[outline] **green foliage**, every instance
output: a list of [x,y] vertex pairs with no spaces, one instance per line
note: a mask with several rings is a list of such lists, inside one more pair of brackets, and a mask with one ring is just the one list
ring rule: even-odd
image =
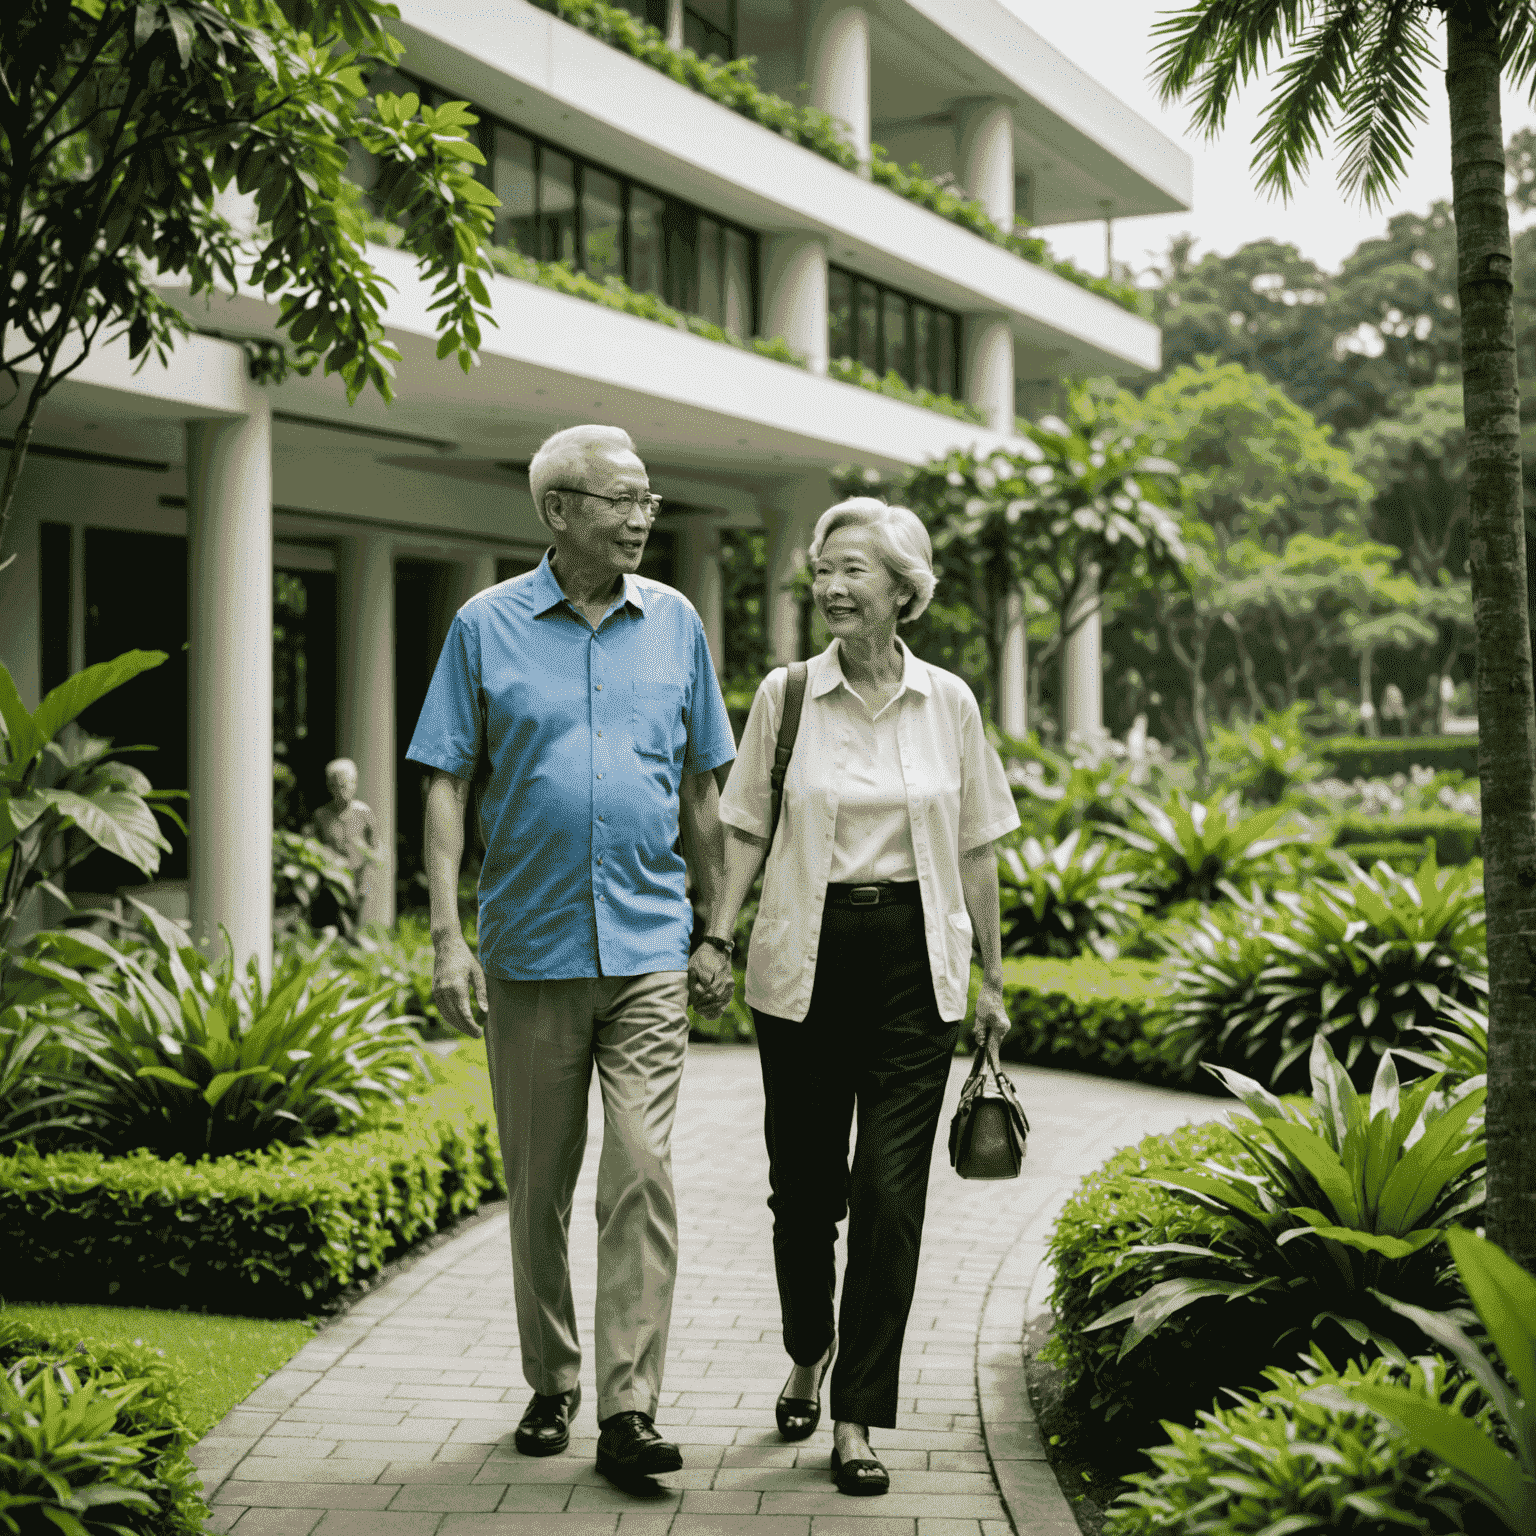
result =
[[827,376],[926,409],[932,410],[959,420],[978,425],[986,425],[986,415],[975,406],[942,393],[909,386],[893,369],[883,376],[851,357],[839,357],[829,360]]
[[279,913],[288,911],[307,919],[315,898],[323,890],[329,894],[343,913],[355,915],[358,903],[356,889],[351,870],[345,859],[327,844],[314,837],[280,829],[273,832],[273,904]]
[[1004,961],[1004,999],[1014,1027],[1004,1041],[1001,1054],[1007,1059],[1102,1075],[1176,1085],[1199,1091],[1216,1091],[1207,1077],[1170,1047],[1162,1026],[1165,999],[1156,965],[1125,959],[1105,960],[1087,953],[1069,960],[1035,958]]
[[1114,939],[1131,932],[1148,898],[1135,888],[1136,872],[1118,867],[1122,853],[1104,841],[1084,843],[1080,827],[1059,841],[1026,836],[1001,847],[999,876],[1004,955],[1069,957],[1090,949],[1109,958],[1117,952]]
[[1205,1314],[1234,1311],[1251,1331],[1245,1352],[1219,1362],[1224,1381],[1243,1386],[1256,1366],[1276,1362],[1283,1347],[1329,1332],[1402,1362],[1423,1336],[1391,1303],[1446,1306],[1458,1299],[1440,1241],[1445,1229],[1481,1210],[1486,1149],[1480,1126],[1486,1090],[1469,1086],[1449,1099],[1435,1097],[1435,1078],[1401,1091],[1391,1056],[1382,1057],[1369,1095],[1358,1094],[1321,1036],[1313,1045],[1311,1104],[1283,1103],[1250,1078],[1213,1068],[1255,1118],[1234,1122],[1233,1135],[1247,1157],[1238,1167],[1206,1162],[1149,1171],[1144,1177],[1216,1218],[1208,1243],[1159,1242],[1137,1250],[1140,1286],[1084,1326],[1087,1333],[1118,1330],[1117,1368],[1171,1318],[1192,1307]]
[[11,1006],[0,1008],[0,1150],[24,1141],[47,1146],[77,1144],[92,1137],[90,1106],[96,1090],[78,1053],[59,1035],[56,1011],[45,1006]]
[[1386,1536],[1388,1531],[1452,1532],[1466,1530],[1462,1496],[1430,1457],[1408,1453],[1403,1436],[1351,1403],[1329,1408],[1317,1400],[1321,1392],[1336,1385],[1341,1394],[1374,1388],[1397,1391],[1423,1410],[1460,1414],[1477,1389],[1448,1375],[1445,1362],[1432,1355],[1402,1367],[1382,1358],[1337,1370],[1317,1348],[1300,1371],[1268,1368],[1268,1389],[1200,1414],[1196,1427],[1164,1423],[1169,1442],[1146,1451],[1156,1470],[1130,1474],[1133,1489],[1110,1508],[1104,1536],[1194,1536],[1214,1531],[1262,1536],[1311,1530]]
[[275,1144],[258,1153],[189,1163],[140,1151],[115,1159],[96,1152],[61,1152],[45,1156],[26,1148],[0,1160],[0,1249],[9,1255],[5,1287],[11,1299],[41,1298],[216,1309],[256,1316],[304,1316],[354,1281],[373,1273],[394,1252],[505,1189],[482,1045],[464,1043],[438,1068],[439,1084],[391,1118],[350,1136],[328,1137],[312,1148]]
[[1137,816],[1137,795],[1168,790],[1160,772],[1138,764],[1111,739],[1099,742],[1071,741],[1061,753],[1043,747],[1033,735],[1026,740],[1004,742],[1003,755],[1020,763],[1019,777],[1015,778],[1015,797],[1024,831],[1043,837],[1063,838],[1074,830],[1094,825],[1126,825]]
[[1435,1024],[1417,1026],[1406,1034],[1407,1044],[1395,1048],[1394,1055],[1441,1077],[1448,1084],[1454,1086],[1485,1081],[1488,1069],[1488,1020],[1485,1006],[1466,1006],[1450,998],[1443,998],[1439,1019]]
[[169,847],[152,814],[157,810],[180,822],[164,803],[183,792],[153,790],[142,772],[111,757],[112,743],[69,728],[87,708],[134,677],[165,662],[165,652],[133,651],[83,670],[49,692],[34,713],[25,710],[9,670],[0,664],[0,891],[0,985],[6,980],[6,944],[22,901],[38,886],[64,898],[57,881],[96,846],[123,858],[147,875],[158,872],[160,853]]
[[1440,872],[1431,853],[1412,876],[1378,863],[1370,872],[1350,864],[1345,882],[1312,881],[1301,891],[1250,902],[1237,926],[1208,920],[1197,926],[1185,954],[1171,956],[1166,980],[1171,999],[1168,1032],[1182,1059],[1238,1065],[1280,1092],[1302,1085],[1302,1066],[1316,1039],[1328,1039],[1360,1086],[1370,1083],[1378,1060],[1410,1031],[1438,1024],[1446,999],[1472,1004],[1485,989],[1486,957],[1482,892],[1472,869]]
[[[46,1371],[62,1396],[71,1377],[98,1402],[119,1396],[108,1434],[136,1443],[128,1488],[140,1477],[151,1508],[103,1506],[109,1518],[126,1519],[130,1528],[150,1536],[195,1536],[203,1530],[208,1511],[200,1495],[199,1477],[186,1452],[193,1437],[181,1413],[178,1379],[160,1352],[132,1344],[110,1344],[42,1326],[7,1309],[0,1310],[0,1370],[8,1374],[13,1387]],[[98,1442],[75,1443],[84,1464],[94,1461]],[[27,1533],[59,1530],[57,1523],[33,1524],[24,1519],[20,1529]],[[0,1471],[0,1489],[13,1491]],[[116,1460],[108,1450],[106,1462]],[[7,1429],[0,1425],[0,1441]]]
[[1478,774],[1478,746],[1477,737],[1374,738],[1341,736],[1320,739],[1316,744],[1316,751],[1336,776],[1346,781],[1357,779],[1387,779],[1398,773],[1406,774],[1416,766],[1434,770],[1438,773],[1458,772],[1475,780]]
[[1394,1382],[1350,1381],[1321,1385],[1310,1394],[1312,1401],[1347,1410],[1360,1405],[1399,1427],[1417,1453],[1426,1453],[1449,1474],[1449,1481],[1520,1536],[1536,1528],[1536,1280],[1490,1241],[1465,1231],[1450,1231],[1446,1237],[1461,1278],[1500,1364],[1491,1362],[1451,1317],[1395,1301],[1393,1309],[1412,1320],[1468,1373],[1483,1390],[1506,1438],[1503,1446],[1489,1433],[1488,1414],[1468,1417],[1461,1396],[1449,1403],[1417,1394]]
[[1133,797],[1139,820],[1131,827],[1107,827],[1106,832],[1124,842],[1130,850],[1128,863],[1162,907],[1193,900],[1214,901],[1219,885],[1272,877],[1280,866],[1275,856],[1285,846],[1306,840],[1304,834],[1274,834],[1284,810],[1277,806],[1244,816],[1236,796],[1222,794],[1200,802],[1178,792],[1163,806],[1143,796]]
[[1260,721],[1244,728],[1215,727],[1212,734],[1212,774],[1223,791],[1236,792],[1257,805],[1274,806],[1286,799],[1294,786],[1318,778],[1322,770],[1303,726],[1306,704],[1298,704],[1284,711],[1267,713]]
[[419,1079],[421,1064],[414,1038],[399,1019],[386,1015],[387,999],[369,995],[332,967],[323,949],[308,956],[291,953],[276,963],[270,984],[263,982],[254,960],[243,976],[228,957],[211,963],[177,925],[137,902],[147,945],[123,949],[85,931],[42,933],[18,966],[45,989],[58,989],[78,1010],[62,1036],[89,1064],[94,1085],[88,1105],[96,1138],[109,1149],[148,1148],[158,1156],[217,1157],[354,1130],[373,1114],[402,1104]]
[[1335,843],[1359,860],[1366,856],[1357,851],[1359,845],[1386,840],[1416,844],[1422,849],[1425,844],[1432,844],[1437,863],[1447,866],[1464,866],[1481,855],[1481,818],[1450,812],[1426,812],[1389,817],[1356,815],[1341,816],[1333,821]]

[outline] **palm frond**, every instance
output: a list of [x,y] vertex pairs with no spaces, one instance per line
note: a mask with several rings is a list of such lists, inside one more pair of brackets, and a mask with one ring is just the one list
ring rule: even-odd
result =
[[1505,7],[1501,28],[1501,58],[1506,80],[1513,89],[1524,92],[1528,98],[1536,94],[1536,9],[1529,0],[1515,0]]
[[1402,174],[1412,151],[1413,130],[1427,121],[1427,103],[1421,80],[1434,63],[1421,9],[1389,0],[1378,7],[1379,29],[1372,45],[1358,53],[1359,62],[1344,94],[1339,145],[1345,154],[1337,175],[1340,189],[1377,209]]

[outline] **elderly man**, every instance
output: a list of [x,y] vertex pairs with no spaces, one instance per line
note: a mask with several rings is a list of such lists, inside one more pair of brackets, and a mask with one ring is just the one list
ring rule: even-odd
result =
[[[535,1456],[563,1452],[579,1401],[580,1352],[568,1259],[568,1222],[587,1137],[587,1093],[595,1062],[604,1098],[604,1137],[597,1184],[598,1272],[595,1325],[600,1471],[619,1483],[680,1468],[680,1451],[654,1430],[676,1272],[677,1234],[669,1144],[688,1032],[687,1001],[716,1014],[728,998],[731,971],[711,948],[689,963],[692,912],[684,891],[687,871],[706,905],[713,899],[723,859],[714,769],[734,758],[733,740],[699,615],[676,589],[635,574],[659,503],[628,434],[613,427],[576,426],[546,440],[528,468],[536,509],[555,541],[537,570],[481,592],[457,613],[407,755],[430,769],[425,847],[435,956],[434,996],[446,1022],[479,1036],[471,999],[487,1014],[484,1033],[509,1195],[515,1297],[524,1372],[534,1394],[514,1436],[518,1451]],[[479,964],[461,935],[456,902],[466,801],[475,780],[486,851],[479,883]]]

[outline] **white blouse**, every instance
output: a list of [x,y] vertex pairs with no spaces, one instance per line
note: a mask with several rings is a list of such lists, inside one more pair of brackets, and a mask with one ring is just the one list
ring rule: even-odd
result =
[[842,713],[851,744],[837,810],[829,879],[831,883],[914,882],[918,876],[899,749],[897,725],[906,688],[904,679],[895,696],[876,714],[840,673],[842,689],[850,696]]
[[[810,661],[803,713],[786,783],[778,833],[766,859],[761,900],[749,950],[745,994],[749,1007],[796,1022],[806,1017],[813,988],[826,888],[837,867],[859,881],[871,878],[866,869],[895,868],[893,846],[910,853],[921,896],[929,961],[940,1014],[947,1022],[965,1017],[973,931],[960,884],[960,856],[1020,825],[1000,759],[987,741],[976,700],[962,678],[917,659],[904,644],[902,690],[877,720],[846,684],[836,641]],[[770,808],[769,780],[788,671],[778,667],[758,690],[721,803],[721,820],[755,837],[768,837]],[[899,782],[904,810],[895,817],[875,810],[875,796]],[[853,810],[839,865],[845,796]],[[882,721],[894,738],[894,753],[880,746]],[[905,838],[895,829],[904,816]]]

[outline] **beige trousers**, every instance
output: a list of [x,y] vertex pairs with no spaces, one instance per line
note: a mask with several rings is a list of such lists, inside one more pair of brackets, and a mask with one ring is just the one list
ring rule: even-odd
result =
[[626,1409],[656,1415],[669,1328],[677,1261],[677,1225],[671,1172],[670,1139],[688,1034],[686,972],[677,971],[627,977],[545,981],[507,981],[488,976],[489,1014],[485,1035],[500,1143],[508,1182],[515,1300],[525,1378],[536,1393],[555,1395],[577,1385],[581,1358],[568,1252],[570,1214],[587,1140],[588,1093],[594,1063],[601,1086],[605,1125],[596,1194],[598,1236],[595,1353],[599,1421]]

